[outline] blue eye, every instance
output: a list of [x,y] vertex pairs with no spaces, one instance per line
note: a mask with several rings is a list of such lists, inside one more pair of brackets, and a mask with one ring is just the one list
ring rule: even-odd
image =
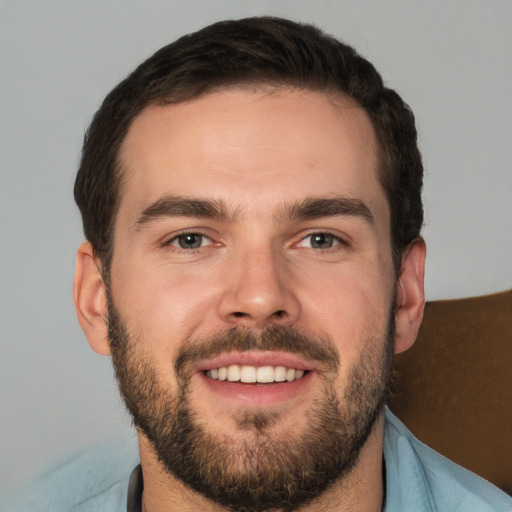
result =
[[183,249],[196,249],[204,246],[208,239],[207,237],[201,234],[197,233],[188,233],[177,236],[171,242],[172,245],[176,245]]
[[335,239],[333,235],[326,233],[317,233],[310,235],[311,247],[317,249],[325,249],[332,248],[335,242]]
[[339,245],[344,242],[338,237],[326,232],[316,232],[318,233],[313,233],[303,238],[298,245],[300,247],[306,247],[314,249],[323,250],[330,249]]

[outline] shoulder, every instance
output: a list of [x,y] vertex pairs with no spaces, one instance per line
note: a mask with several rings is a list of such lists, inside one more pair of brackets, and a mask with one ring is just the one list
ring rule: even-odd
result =
[[0,511],[19,512],[41,512],[51,510],[55,512],[91,512],[100,510],[104,512],[125,512],[129,477],[132,470],[139,462],[135,438],[122,438],[101,444],[80,453],[59,464],[21,492],[6,499],[5,505],[0,503]]
[[403,510],[427,511],[494,512],[512,512],[512,498],[488,482],[439,454],[414,437],[410,431],[387,409],[384,445],[384,455],[386,463],[387,481],[387,512],[397,512]]

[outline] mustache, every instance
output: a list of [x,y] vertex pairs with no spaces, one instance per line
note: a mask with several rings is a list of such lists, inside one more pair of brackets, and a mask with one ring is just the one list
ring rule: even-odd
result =
[[227,352],[266,351],[283,351],[299,355],[308,360],[312,360],[319,363],[329,371],[337,371],[340,363],[339,354],[328,340],[311,336],[288,326],[276,325],[269,326],[258,332],[246,328],[234,327],[213,336],[194,340],[187,340],[181,348],[175,362],[176,374],[185,377],[187,368],[201,360],[213,358]]

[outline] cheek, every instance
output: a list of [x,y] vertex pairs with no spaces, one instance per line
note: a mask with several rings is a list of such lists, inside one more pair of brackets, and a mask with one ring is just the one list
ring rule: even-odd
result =
[[211,315],[215,294],[218,289],[213,272],[198,272],[191,269],[162,266],[158,267],[147,265],[138,268],[128,262],[119,266],[112,280],[117,284],[113,290],[115,301],[123,315],[129,328],[141,332],[150,343],[157,344],[168,352],[173,352],[176,346],[185,339],[196,334],[201,323]]
[[327,272],[322,275],[317,273],[314,280],[303,280],[303,319],[307,324],[316,326],[316,330],[333,340],[342,357],[350,358],[357,355],[365,344],[373,338],[380,339],[385,335],[392,298],[389,279],[385,278],[382,273],[363,266],[354,265],[335,272]]

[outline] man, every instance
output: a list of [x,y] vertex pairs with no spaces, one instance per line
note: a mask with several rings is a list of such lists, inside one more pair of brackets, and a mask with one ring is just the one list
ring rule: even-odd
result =
[[413,115],[397,94],[384,86],[375,68],[350,48],[312,27],[280,19],[256,18],[215,24],[159,50],[109,94],[93,120],[86,137],[74,191],[87,239],[78,250],[74,289],[77,316],[93,350],[112,357],[120,390],[137,429],[141,464],[119,481],[99,466],[89,469],[101,475],[102,488],[84,490],[83,484],[73,482],[74,510],[124,510],[163,511],[336,511],[509,510],[511,502],[503,493],[424,447],[384,407],[395,355],[413,345],[422,319],[425,245],[420,236],[422,169]]

